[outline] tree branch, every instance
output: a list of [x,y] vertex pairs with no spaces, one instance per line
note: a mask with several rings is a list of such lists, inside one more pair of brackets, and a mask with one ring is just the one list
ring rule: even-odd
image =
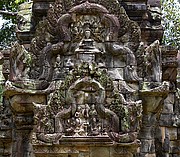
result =
[[17,16],[18,13],[16,12],[12,12],[8,11],[0,10],[0,14],[13,16]]

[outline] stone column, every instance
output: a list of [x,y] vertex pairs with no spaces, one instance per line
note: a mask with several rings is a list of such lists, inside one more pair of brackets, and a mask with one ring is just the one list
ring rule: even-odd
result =
[[3,103],[4,101],[2,108],[0,110],[0,157],[10,157],[11,155],[12,149],[11,151],[12,145],[12,115],[10,110],[9,101],[7,99],[3,99]]
[[15,157],[32,157],[34,156],[32,147],[31,142],[31,136],[33,128],[33,102],[42,104],[46,104],[46,95],[44,94],[37,94],[35,95],[27,93],[28,94],[14,94],[11,99],[11,105],[13,116],[13,121],[14,125],[13,130],[13,135],[12,139],[13,141],[12,152],[12,156]]
[[[9,157],[11,156],[12,140],[12,114],[10,109],[9,100],[10,99],[6,99],[3,95],[5,80],[7,77],[9,73],[9,60],[8,62],[9,56],[9,51],[7,50],[3,52],[4,56],[3,60],[0,56],[0,157]],[[2,60],[3,62],[3,67],[2,64]]]
[[143,90],[141,92],[141,97],[143,104],[143,112],[142,127],[139,134],[139,138],[141,141],[140,156],[153,157],[157,156],[156,155],[155,144],[155,130],[158,125],[158,123],[161,111],[164,103],[164,99],[165,99],[168,93],[167,92],[168,89],[163,88],[163,83],[162,85],[157,87],[153,89]]

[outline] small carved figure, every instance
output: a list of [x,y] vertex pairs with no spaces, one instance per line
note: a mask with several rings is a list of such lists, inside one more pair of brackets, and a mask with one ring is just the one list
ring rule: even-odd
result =
[[75,136],[86,136],[87,134],[87,129],[88,121],[86,121],[85,115],[83,110],[81,106],[79,106],[78,105],[77,110],[75,114],[76,123],[76,127],[74,131],[75,133],[74,137]]
[[95,108],[95,104],[92,104],[89,112],[90,122],[89,121],[90,126],[91,134],[95,136],[96,135],[98,135],[100,130],[99,131],[98,125],[99,121],[98,123],[98,114]]
[[57,80],[57,79],[61,78],[61,74],[62,68],[61,70],[62,66],[62,63],[60,55],[59,54],[56,58],[56,60],[54,68],[54,74],[53,79]]
[[146,75],[145,77],[147,81],[150,81],[161,82],[161,76],[162,78],[161,69],[161,53],[159,47],[159,41],[157,40],[154,42],[149,46],[145,49],[145,69]]
[[74,68],[75,64],[75,60],[73,56],[64,56],[64,64],[65,72],[69,72],[70,71]]
[[61,132],[54,132],[54,130],[52,129],[54,129],[52,124],[51,123],[49,117],[48,119],[50,112],[49,114],[48,106],[46,105],[39,104],[33,103],[34,107],[34,113],[35,125],[36,123],[35,129],[37,140],[39,140],[46,143],[55,143],[57,144],[62,137],[63,133]]

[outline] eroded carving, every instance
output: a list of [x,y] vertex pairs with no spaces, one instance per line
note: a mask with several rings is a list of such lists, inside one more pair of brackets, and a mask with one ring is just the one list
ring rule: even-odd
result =
[[161,57],[161,51],[159,47],[159,41],[157,40],[154,42],[149,46],[145,49],[145,67],[146,77],[145,75],[146,80],[150,82],[150,81],[161,82],[162,77],[161,70],[162,72]]
[[30,70],[31,60],[31,56],[27,50],[25,49],[23,45],[21,45],[17,42],[15,42],[13,47],[11,48],[10,57],[10,74],[9,79],[12,81],[18,81],[27,80],[29,78],[28,73]]
[[26,32],[31,30],[32,28],[32,22],[31,24],[32,16],[32,7],[33,3],[31,2],[27,2],[22,4],[19,6],[19,11],[17,17],[18,21],[17,28],[17,32]]

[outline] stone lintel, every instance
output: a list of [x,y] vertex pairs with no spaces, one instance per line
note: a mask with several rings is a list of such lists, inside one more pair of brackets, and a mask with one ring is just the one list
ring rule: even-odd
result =
[[[107,157],[112,156],[110,157],[115,157],[119,156],[124,155],[123,157],[133,157],[138,151],[139,144],[135,143],[127,144],[117,144],[110,142],[106,143],[98,141],[99,144],[96,144],[97,140],[95,143],[91,142],[90,142],[88,146],[88,141],[85,142],[86,145],[82,144],[84,143],[78,143],[79,139],[77,138],[75,138],[70,141],[74,140],[74,142],[70,142],[67,144],[61,143],[57,145],[46,145],[40,144],[42,145],[33,145],[34,150],[36,157],[40,157],[47,154],[54,156],[52,157],[60,155],[63,157],[67,157],[69,156],[73,157],[77,157],[81,155],[83,156],[87,155],[87,157]],[[70,140],[71,139],[66,139],[66,140]]]

